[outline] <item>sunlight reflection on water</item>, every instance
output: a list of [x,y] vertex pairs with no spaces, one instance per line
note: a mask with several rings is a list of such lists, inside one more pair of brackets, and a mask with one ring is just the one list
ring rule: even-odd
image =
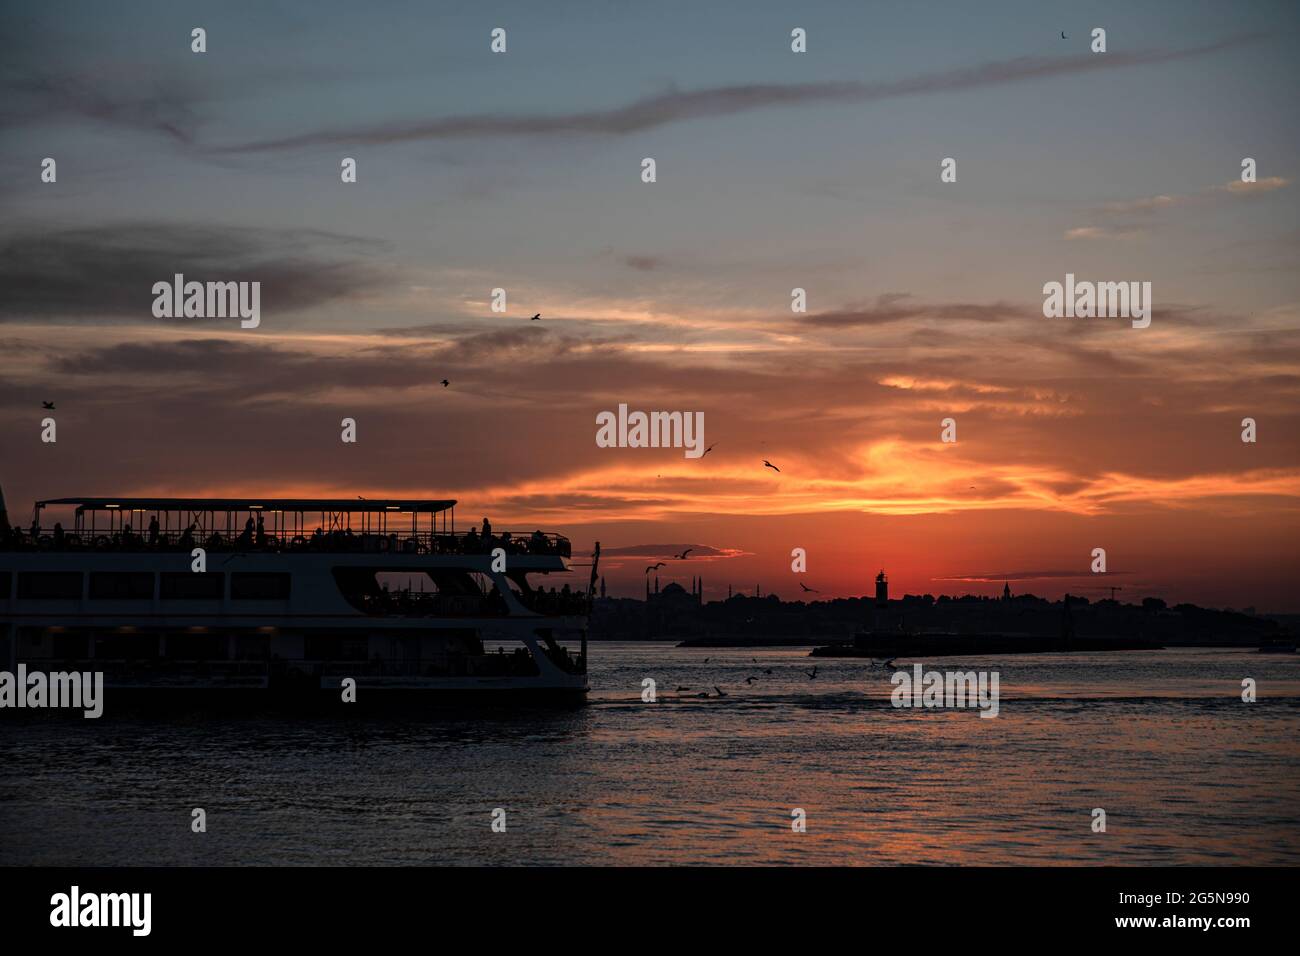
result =
[[[976,711],[897,710],[889,705],[889,673],[860,660],[808,659],[806,649],[678,649],[665,644],[594,644],[591,704],[579,710],[346,721],[182,718],[160,723],[103,720],[0,724],[0,863],[107,864],[559,863],[1074,864],[1209,863],[1293,864],[1300,860],[1300,659],[1231,649],[925,660],[926,669],[999,670],[1002,701],[998,719],[980,719]],[[1259,702],[1241,703],[1240,681],[1249,675],[1259,682]],[[189,810],[206,808],[208,833],[191,834]],[[488,814],[506,807],[509,830],[493,835]],[[1108,833],[1090,832],[1093,807],[1107,809]],[[659,703],[640,702],[644,677],[657,680]],[[808,832],[790,832],[794,807],[807,810]]]

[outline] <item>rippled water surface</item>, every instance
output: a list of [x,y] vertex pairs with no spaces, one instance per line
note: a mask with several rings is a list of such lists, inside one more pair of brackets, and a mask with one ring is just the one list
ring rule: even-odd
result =
[[[1300,658],[1234,649],[924,660],[926,669],[997,670],[1002,704],[997,719],[980,719],[976,710],[904,710],[891,707],[888,671],[861,660],[808,659],[806,649],[678,649],[669,644],[593,644],[591,702],[581,710],[316,720],[187,718],[0,722],[0,863],[90,864],[793,863],[836,864],[1199,863],[1296,864],[1300,856]],[[1242,703],[1241,681],[1248,676],[1258,683],[1258,702]],[[190,832],[192,807],[207,810],[207,833]],[[1090,831],[1094,807],[1106,809],[1108,833]],[[807,811],[807,833],[791,832],[791,809]],[[507,810],[505,834],[490,831],[492,809]],[[642,703],[642,679],[654,678],[659,701]]]

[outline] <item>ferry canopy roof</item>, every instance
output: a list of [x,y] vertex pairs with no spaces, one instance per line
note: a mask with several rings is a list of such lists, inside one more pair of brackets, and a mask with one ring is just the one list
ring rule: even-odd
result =
[[285,512],[442,512],[455,506],[456,500],[440,499],[347,498],[341,499],[286,498],[164,498],[122,497],[69,497],[35,502],[38,509],[51,505],[73,505],[83,510],[120,510],[214,512],[252,511]]

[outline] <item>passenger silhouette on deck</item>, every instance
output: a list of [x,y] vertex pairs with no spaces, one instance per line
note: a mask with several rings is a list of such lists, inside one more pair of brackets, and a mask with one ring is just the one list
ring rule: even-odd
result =
[[160,525],[156,515],[152,517],[148,529],[148,543],[152,546],[156,546],[159,538]]
[[56,522],[54,526],[53,537],[54,546],[60,549],[63,545],[65,540],[65,534],[61,523]]

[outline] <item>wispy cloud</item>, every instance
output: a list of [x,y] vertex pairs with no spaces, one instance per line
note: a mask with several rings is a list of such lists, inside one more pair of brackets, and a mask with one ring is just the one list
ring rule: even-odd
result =
[[327,145],[373,145],[416,141],[492,137],[534,137],[588,135],[623,136],[677,122],[720,117],[762,109],[821,103],[864,103],[939,92],[972,90],[1062,76],[1157,64],[1208,55],[1259,39],[1260,34],[1246,34],[1180,50],[1152,50],[1052,57],[1021,57],[889,81],[870,82],[850,81],[789,84],[752,83],[685,91],[674,89],[610,109],[577,111],[546,116],[482,113],[334,128],[216,148],[222,152],[258,152]]
[[1166,194],[1105,203],[1092,211],[1093,218],[1109,222],[1119,220],[1127,225],[1098,225],[1069,228],[1063,238],[1093,240],[1116,239],[1130,239],[1142,235],[1157,215],[1177,208],[1212,203],[1233,198],[1248,198],[1272,192],[1289,186],[1292,181],[1284,177],[1273,176],[1250,183],[1234,180],[1187,194]]
[[1244,182],[1240,180],[1234,180],[1215,188],[1225,190],[1236,195],[1246,195],[1270,192],[1290,185],[1291,180],[1277,176],[1257,180],[1252,183]]
[[1142,234],[1142,230],[1134,229],[1121,229],[1109,227],[1091,226],[1068,229],[1063,236],[1068,240],[1101,240],[1132,239]]

